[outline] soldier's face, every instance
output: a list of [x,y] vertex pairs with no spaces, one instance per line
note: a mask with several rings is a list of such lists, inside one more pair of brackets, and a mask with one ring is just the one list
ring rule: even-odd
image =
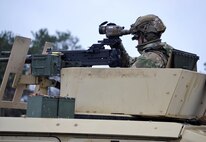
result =
[[147,41],[143,36],[139,36],[138,39],[138,44],[143,44],[144,42],[148,42]]

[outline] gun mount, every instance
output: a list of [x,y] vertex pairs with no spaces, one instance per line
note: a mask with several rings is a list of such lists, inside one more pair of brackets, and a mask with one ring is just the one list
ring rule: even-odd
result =
[[[194,64],[184,66],[181,64],[171,64],[182,68],[149,69],[118,68],[90,68],[89,65],[83,66],[82,63],[75,67],[74,64],[60,68],[61,78],[60,96],[56,97],[52,97],[48,95],[47,88],[54,85],[49,76],[45,76],[41,73],[37,75],[28,74],[22,74],[23,66],[27,57],[27,53],[30,42],[29,38],[17,37],[11,51],[3,81],[0,90],[0,108],[14,108],[27,109],[26,116],[17,118],[9,117],[0,117],[0,141],[57,141],[72,142],[80,141],[84,142],[89,141],[101,142],[104,141],[108,142],[115,141],[121,142],[144,141],[172,141],[177,142],[198,141],[202,142],[206,140],[205,112],[206,104],[206,89],[205,85],[206,75],[193,71]],[[10,73],[15,74],[13,85],[16,90],[12,101],[7,101],[3,100],[4,92]],[[33,96],[29,97],[28,103],[20,101],[22,94],[29,84],[37,84],[36,90],[48,96]],[[61,52],[69,56],[56,55],[45,52],[52,47],[47,42],[42,56],[46,57],[50,56],[57,57],[62,60],[69,60],[70,56],[68,52]],[[98,45],[98,50],[94,49],[91,53],[97,53],[103,49],[101,45]],[[195,54],[191,60],[197,61],[197,57]],[[184,54],[190,60],[191,54]],[[89,50],[84,54],[90,54]],[[178,56],[183,54],[182,51]],[[176,56],[172,60],[176,60]],[[42,62],[38,59],[38,63]],[[36,58],[31,59],[36,61]]]

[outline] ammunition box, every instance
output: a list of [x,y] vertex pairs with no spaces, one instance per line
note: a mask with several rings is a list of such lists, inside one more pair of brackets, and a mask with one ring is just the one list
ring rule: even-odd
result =
[[26,112],[27,117],[35,117],[52,118],[56,118],[58,113],[57,111],[58,105],[58,98],[45,96],[32,96],[34,97],[29,97],[27,105],[27,114]]
[[196,66],[197,61],[199,60],[199,56],[198,56],[195,54],[179,50],[175,49],[173,49],[172,54],[172,68],[180,68],[190,70],[194,70]]
[[58,118],[56,117],[63,118],[74,118],[75,104],[75,100],[74,98],[58,97],[40,96],[32,96],[34,97],[29,97],[27,107],[27,117],[34,117],[51,118]]
[[37,76],[55,76],[60,74],[61,66],[61,57],[56,55],[52,55],[48,54],[49,55],[32,55],[31,70],[32,68],[32,75]]
[[69,98],[61,97],[63,98],[59,98],[58,113],[58,117],[61,118],[74,118],[75,106],[75,99],[73,98]]

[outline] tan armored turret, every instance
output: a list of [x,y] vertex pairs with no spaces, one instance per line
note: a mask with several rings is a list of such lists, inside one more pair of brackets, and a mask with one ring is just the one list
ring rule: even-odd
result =
[[206,105],[205,90],[205,83],[206,75],[195,72],[181,69],[148,69],[111,68],[107,69],[97,68],[66,68],[62,70],[61,95],[76,98],[76,112],[81,113],[106,114],[117,114],[134,115],[151,116],[155,117],[159,116],[188,119],[195,118],[200,118],[204,116],[205,107]]

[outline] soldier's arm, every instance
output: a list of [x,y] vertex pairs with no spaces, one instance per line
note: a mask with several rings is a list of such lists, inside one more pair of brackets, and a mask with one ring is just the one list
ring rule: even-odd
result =
[[125,49],[122,43],[123,42],[121,42],[117,44],[112,46],[111,48],[117,48],[121,50],[121,59],[122,67],[129,67],[135,62],[135,58],[133,58],[130,56],[129,55]]

